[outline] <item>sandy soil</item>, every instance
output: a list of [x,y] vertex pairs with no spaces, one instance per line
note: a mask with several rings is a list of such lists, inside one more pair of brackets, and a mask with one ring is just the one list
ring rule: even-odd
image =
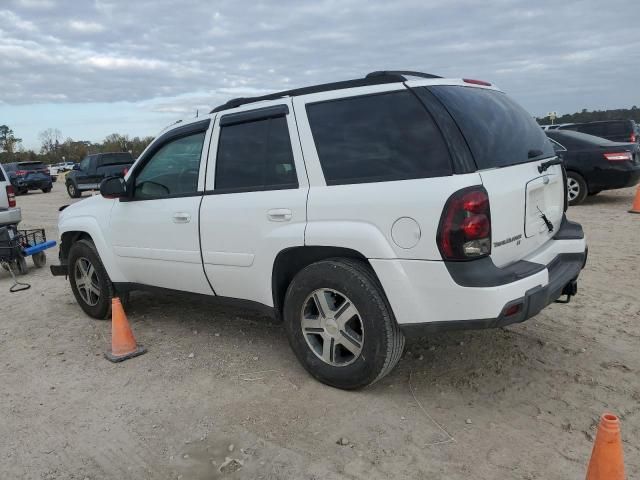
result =
[[[627,214],[635,190],[629,189],[591,197],[583,206],[569,208],[569,217],[583,223],[590,245],[589,263],[581,278],[579,295],[568,305],[555,304],[527,323],[497,330],[441,334],[408,342],[405,354],[395,371],[374,387],[358,392],[343,392],[319,384],[306,374],[288,347],[282,327],[250,312],[218,307],[187,295],[161,296],[143,293],[133,295],[128,315],[138,339],[150,349],[145,356],[114,366],[102,357],[110,342],[110,323],[88,319],[77,306],[67,282],[34,267],[24,279],[33,285],[28,292],[9,294],[10,276],[0,271],[0,478],[53,479],[104,479],[108,478],[199,479],[234,478],[277,479],[436,478],[457,479],[547,479],[584,477],[597,418],[606,409],[621,416],[628,478],[640,477],[640,285],[638,242],[640,235],[640,216]],[[59,182],[50,194],[33,193],[17,199],[23,210],[24,226],[45,226],[51,239],[56,237],[57,207],[70,202]],[[49,262],[54,262],[58,251],[48,251]]]

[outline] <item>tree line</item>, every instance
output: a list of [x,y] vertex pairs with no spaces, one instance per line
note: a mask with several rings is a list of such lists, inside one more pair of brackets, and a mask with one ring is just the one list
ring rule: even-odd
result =
[[40,148],[37,152],[31,149],[25,149],[22,144],[22,139],[16,136],[13,130],[8,125],[0,125],[0,163],[27,161],[40,161],[47,164],[59,163],[65,161],[79,162],[87,155],[91,154],[109,152],[130,152],[136,159],[153,139],[153,136],[141,137],[130,137],[125,134],[114,133],[109,135],[101,142],[96,143],[82,140],[74,140],[70,137],[64,138],[60,130],[53,128],[47,129],[39,133]]
[[[640,123],[640,108],[634,105],[630,109],[628,108],[601,110],[596,110],[590,111],[584,108],[582,111],[570,114],[565,114],[556,118],[553,123],[557,124],[564,123],[581,123],[605,120],[635,120],[636,123]],[[536,119],[540,125],[547,125],[552,123],[549,117],[541,117]]]

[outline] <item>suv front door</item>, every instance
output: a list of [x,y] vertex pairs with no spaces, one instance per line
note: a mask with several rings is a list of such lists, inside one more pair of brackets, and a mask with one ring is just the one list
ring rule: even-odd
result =
[[304,233],[306,222],[307,177],[290,100],[284,99],[258,109],[254,106],[235,113],[220,112],[214,130],[210,150],[205,193],[201,208],[201,226],[202,256],[207,276],[217,295],[255,301],[267,305],[272,305],[271,283],[274,260],[279,252],[291,247],[304,245]]
[[202,269],[199,240],[199,208],[203,193],[206,150],[203,146],[208,144],[210,119],[172,130],[155,141],[136,165],[127,181],[128,197],[116,202],[112,210],[110,222],[111,245],[120,268],[128,282],[206,294],[213,294]]

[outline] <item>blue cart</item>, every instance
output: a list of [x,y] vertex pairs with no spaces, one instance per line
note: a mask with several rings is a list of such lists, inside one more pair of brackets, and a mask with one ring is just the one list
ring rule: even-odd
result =
[[44,229],[39,229],[19,230],[13,226],[0,228],[0,263],[6,269],[15,269],[21,274],[26,274],[28,270],[26,259],[27,256],[32,256],[35,267],[42,268],[46,263],[46,250],[55,246],[56,242],[52,240],[47,241]]

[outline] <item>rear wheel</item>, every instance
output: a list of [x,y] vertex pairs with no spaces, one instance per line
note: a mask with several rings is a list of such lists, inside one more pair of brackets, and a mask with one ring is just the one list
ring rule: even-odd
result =
[[577,205],[583,202],[587,195],[588,191],[587,187],[586,182],[583,177],[579,174],[572,171],[567,171],[567,190],[569,205]]
[[92,242],[84,239],[76,242],[72,245],[69,254],[69,279],[72,290],[77,301],[83,310],[90,316],[97,319],[104,319],[109,316],[113,294],[113,285]]
[[51,192],[52,188],[51,186],[47,187],[46,187],[42,189],[43,194],[44,193],[48,193]]
[[285,326],[291,347],[299,360],[308,372],[321,382],[341,389],[355,389],[364,387],[382,378],[392,370],[399,360],[404,347],[404,337],[397,324],[380,285],[370,268],[364,263],[350,259],[332,259],[311,264],[298,273],[287,290],[284,306]]
[[46,253],[44,252],[39,252],[32,255],[32,257],[34,265],[38,268],[43,268],[46,264]]
[[81,195],[81,193],[73,182],[68,182],[67,185],[67,189],[68,195],[72,198],[79,198]]

